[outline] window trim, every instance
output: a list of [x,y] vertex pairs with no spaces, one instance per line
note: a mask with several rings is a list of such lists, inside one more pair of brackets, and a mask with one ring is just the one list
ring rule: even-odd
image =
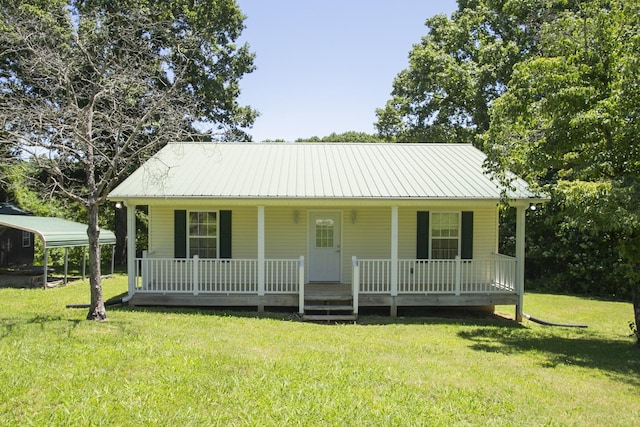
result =
[[[199,257],[202,259],[220,259],[220,209],[215,209],[213,210],[187,210],[186,215],[186,252],[187,258],[192,258],[191,251],[191,238],[216,238],[216,257],[207,258]],[[216,233],[215,237],[201,236],[193,236],[190,234],[191,216],[192,213],[216,213]]]
[[23,248],[27,248],[32,246],[32,233],[30,232],[22,230],[22,246]]
[[[446,260],[451,259],[455,259],[461,257],[462,241],[462,211],[429,211],[429,226],[428,251],[429,259],[442,259]],[[433,258],[433,244],[434,236],[433,238],[434,222],[433,214],[457,214],[457,238],[446,238],[438,237],[438,239],[457,240],[457,254],[452,258]]]

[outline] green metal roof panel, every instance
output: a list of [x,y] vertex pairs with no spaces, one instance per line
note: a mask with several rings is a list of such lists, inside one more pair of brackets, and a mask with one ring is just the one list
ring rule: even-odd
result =
[[[44,242],[45,248],[84,246],[88,246],[87,225],[59,218],[18,215],[0,215],[0,226],[4,226],[34,233],[40,236]],[[105,229],[101,229],[99,239],[101,245],[111,245],[116,243],[116,239],[114,233]]]
[[[117,201],[131,198],[251,198],[376,199],[501,199],[501,186],[482,168],[486,155],[469,144],[440,144],[422,143],[404,144],[362,143],[171,143],[161,150],[110,193],[109,197]],[[514,200],[536,198],[523,180],[516,180],[507,195]]]

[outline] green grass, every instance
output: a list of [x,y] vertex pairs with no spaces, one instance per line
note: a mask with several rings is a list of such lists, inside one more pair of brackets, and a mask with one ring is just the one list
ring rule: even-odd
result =
[[[395,320],[385,317],[363,316],[357,325],[320,325],[288,321],[286,315],[181,310],[110,308],[108,323],[85,322],[86,309],[65,309],[65,304],[87,302],[89,290],[85,281],[54,289],[0,289],[0,425],[194,425],[347,425],[351,426],[430,425],[637,425],[640,418],[640,351],[634,348],[627,324],[633,318],[630,304],[542,294],[527,294],[524,311],[547,320],[588,323],[589,329],[549,328],[526,321],[522,325],[496,318],[434,318],[408,317]],[[125,276],[103,281],[107,298],[126,291]],[[512,313],[513,307],[499,307],[500,312]]]

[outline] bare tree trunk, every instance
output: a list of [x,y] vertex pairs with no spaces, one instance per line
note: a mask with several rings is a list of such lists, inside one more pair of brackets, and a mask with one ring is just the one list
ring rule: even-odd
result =
[[88,207],[88,231],[87,229],[89,244],[89,273],[91,296],[91,303],[89,311],[87,315],[87,320],[94,320],[103,321],[107,319],[104,303],[101,284],[101,272],[99,235],[100,231],[98,223],[98,216],[99,208],[96,203]]

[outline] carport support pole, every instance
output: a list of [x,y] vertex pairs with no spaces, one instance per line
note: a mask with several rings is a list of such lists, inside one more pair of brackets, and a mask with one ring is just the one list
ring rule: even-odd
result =
[[82,268],[82,280],[86,279],[85,278],[86,266],[86,247],[83,246],[82,249],[83,253]]
[[44,263],[43,274],[44,281],[43,285],[45,289],[47,287],[48,277],[48,271],[47,273],[48,267],[48,248],[44,248],[44,256],[43,265]]
[[68,282],[68,256],[69,248],[67,247],[65,247],[64,262],[64,284],[67,284]]

